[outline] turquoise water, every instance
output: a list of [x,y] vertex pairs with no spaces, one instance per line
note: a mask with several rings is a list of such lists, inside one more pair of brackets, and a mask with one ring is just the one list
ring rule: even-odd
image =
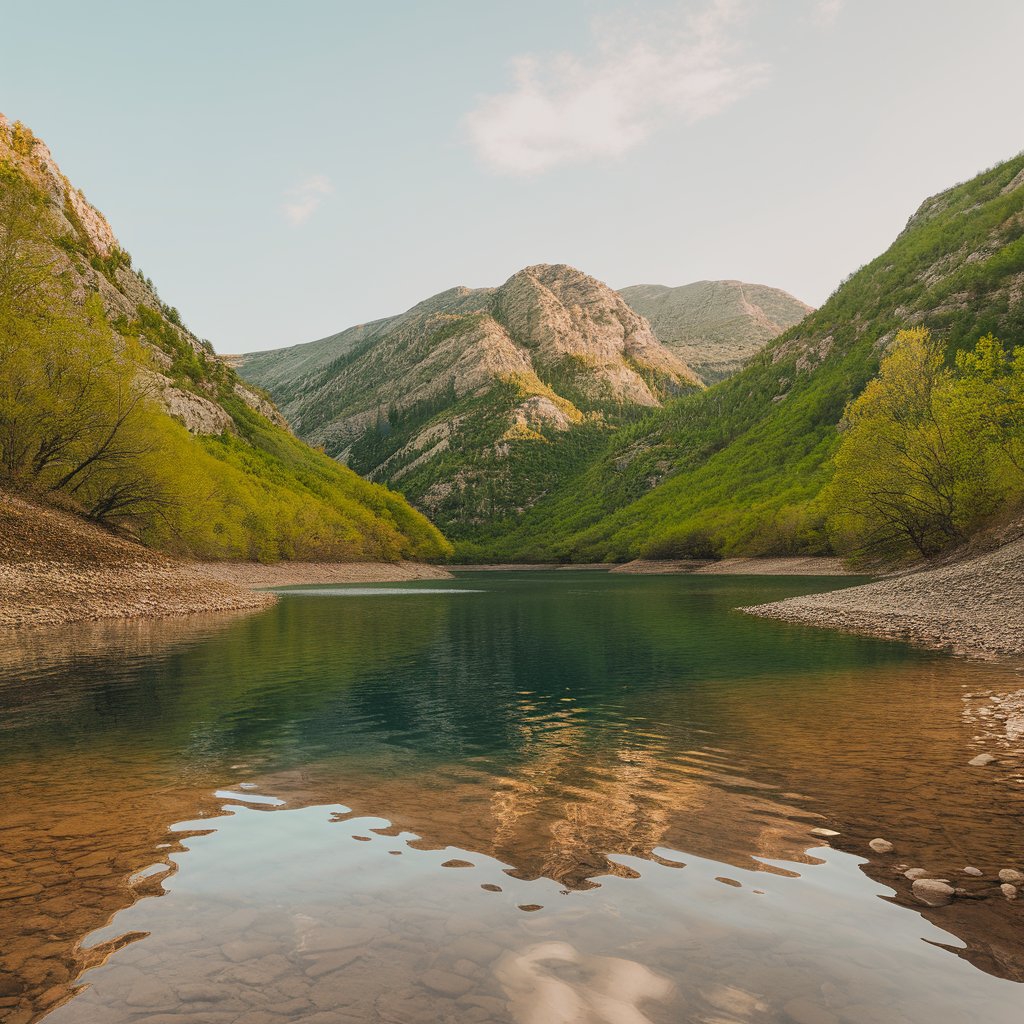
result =
[[[1021,1019],[1022,944],[1018,909],[992,894],[994,873],[1021,856],[1020,787],[1011,761],[983,773],[966,769],[975,728],[965,715],[964,693],[1020,689],[1016,667],[974,664],[905,646],[748,618],[736,607],[836,585],[826,578],[637,577],[565,571],[462,574],[449,583],[292,588],[274,608],[252,616],[82,628],[0,644],[7,670],[0,691],[0,794],[5,810],[0,967],[16,981],[0,988],[0,1011],[63,1022],[208,1021],[493,1021],[533,1024],[578,1021],[944,1021]],[[926,911],[913,901],[899,867],[919,866],[972,888],[951,906]],[[895,843],[894,855],[872,854],[866,842],[879,835]],[[981,882],[961,876],[968,862],[983,870]]]

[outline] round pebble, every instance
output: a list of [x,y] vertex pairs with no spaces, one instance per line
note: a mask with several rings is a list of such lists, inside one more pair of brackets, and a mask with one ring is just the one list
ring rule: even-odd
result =
[[936,907],[946,905],[954,898],[955,890],[945,880],[935,879],[918,879],[913,882],[912,889],[913,896],[920,902],[928,906]]

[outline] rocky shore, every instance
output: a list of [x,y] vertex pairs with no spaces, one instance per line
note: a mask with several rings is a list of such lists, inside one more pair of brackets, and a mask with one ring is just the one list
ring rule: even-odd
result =
[[383,582],[450,577],[446,569],[412,563],[381,564],[371,563],[287,563],[267,566],[254,563],[197,563],[166,557],[58,510],[40,507],[6,495],[0,495],[0,627],[53,626],[77,622],[189,615],[197,613],[254,610],[273,604],[277,597],[259,589],[305,583]]
[[452,579],[452,575],[447,568],[435,565],[409,562],[384,563],[374,562],[335,563],[315,562],[281,562],[268,565],[248,562],[207,562],[198,564],[197,568],[205,576],[221,582],[247,588],[265,588],[312,584],[342,584],[400,582],[416,580]]
[[897,576],[840,591],[797,597],[744,609],[749,614],[910,642],[978,657],[1024,654],[1024,537],[980,555],[932,569]]

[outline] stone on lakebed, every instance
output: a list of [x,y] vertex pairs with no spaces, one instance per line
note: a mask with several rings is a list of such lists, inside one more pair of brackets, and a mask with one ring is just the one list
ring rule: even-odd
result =
[[914,881],[912,887],[912,893],[918,901],[928,906],[934,907],[946,905],[952,900],[955,894],[954,888],[945,880],[920,878]]

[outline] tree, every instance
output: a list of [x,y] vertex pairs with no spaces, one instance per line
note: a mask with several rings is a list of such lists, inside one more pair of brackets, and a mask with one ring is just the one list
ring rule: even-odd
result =
[[1024,346],[1008,351],[996,337],[990,333],[979,340],[974,350],[958,353],[956,362],[959,385],[956,396],[957,414],[970,424],[970,428],[980,433],[1006,460],[1004,469],[1009,483],[1019,483],[1024,474]]
[[56,257],[49,240],[56,228],[44,197],[20,176],[4,170],[0,182],[0,483],[11,489],[38,495],[63,493],[88,516],[101,521],[144,513],[163,500],[158,479],[141,468],[155,444],[148,426],[154,412],[141,372],[142,357],[136,344],[115,334],[108,326],[98,294],[89,295],[81,309],[71,302],[56,271]]
[[960,542],[996,510],[1006,493],[994,471],[992,443],[974,425],[966,411],[975,401],[945,363],[942,348],[925,328],[900,331],[890,352],[882,361],[878,375],[847,409],[840,446],[835,456],[835,474],[824,495],[830,527],[837,546],[864,560],[901,560],[928,558]]

